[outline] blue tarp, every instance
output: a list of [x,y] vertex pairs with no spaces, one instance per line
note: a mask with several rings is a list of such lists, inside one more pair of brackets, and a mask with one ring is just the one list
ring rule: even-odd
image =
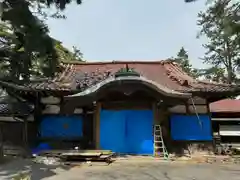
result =
[[198,117],[195,115],[180,115],[174,114],[176,115],[171,115],[171,135],[173,140],[180,140],[199,141],[208,141],[212,140],[212,136],[211,121],[210,117],[207,115],[199,115],[199,120]]
[[153,154],[153,137],[152,133],[153,127],[153,114],[151,110],[118,110],[120,111],[114,110],[102,110],[100,114],[100,145],[101,149],[108,149],[118,153],[144,154]]
[[43,118],[40,125],[40,133],[41,137],[48,138],[74,138],[81,137],[82,135],[82,117],[80,116],[56,116],[52,115]]
[[32,154],[38,154],[42,152],[43,151],[51,150],[51,146],[47,143],[40,143],[36,148],[32,149]]

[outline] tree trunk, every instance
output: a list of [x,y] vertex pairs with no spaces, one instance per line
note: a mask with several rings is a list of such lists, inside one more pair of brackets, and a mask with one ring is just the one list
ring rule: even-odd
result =
[[227,83],[232,84],[233,82],[233,73],[231,68],[227,68]]

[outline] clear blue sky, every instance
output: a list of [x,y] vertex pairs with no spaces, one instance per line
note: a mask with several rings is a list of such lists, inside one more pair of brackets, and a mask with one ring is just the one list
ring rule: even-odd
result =
[[196,67],[203,67],[200,57],[204,56],[204,50],[201,45],[205,40],[196,39],[196,35],[199,28],[196,24],[198,11],[205,9],[205,0],[199,0],[194,3],[184,3],[184,0],[85,0],[83,4],[79,6],[74,4],[68,5],[65,11],[66,20],[49,19],[47,22],[50,28],[50,34],[55,38],[63,42],[64,45],[69,48],[76,46],[82,51],[86,60],[91,61],[118,60],[162,60],[176,55],[176,54],[183,45],[189,53],[192,64]]

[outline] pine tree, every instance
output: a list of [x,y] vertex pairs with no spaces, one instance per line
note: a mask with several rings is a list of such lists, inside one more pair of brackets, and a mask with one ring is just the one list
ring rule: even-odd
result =
[[[240,67],[240,45],[239,41],[240,37],[240,34],[238,30],[239,26],[240,14],[240,3],[238,2],[235,3],[230,0],[216,0],[212,2],[209,2],[207,10],[198,14],[199,18],[198,25],[202,27],[200,34],[208,38],[208,43],[203,45],[207,51],[203,59],[205,63],[209,64],[215,68],[209,68],[208,73],[214,75],[212,76],[217,76],[219,80],[226,80],[226,82],[231,83],[235,82],[236,80],[237,69]],[[222,69],[226,69],[226,77],[222,70]],[[224,76],[220,78],[219,76]]]
[[185,47],[182,47],[177,54],[177,57],[175,58],[174,59],[175,62],[179,64],[182,69],[191,76],[195,78],[198,77],[198,73],[197,69],[194,69],[190,63],[188,53],[184,48]]

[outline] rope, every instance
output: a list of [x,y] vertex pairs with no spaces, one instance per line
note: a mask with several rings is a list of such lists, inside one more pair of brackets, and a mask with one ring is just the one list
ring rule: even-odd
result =
[[192,104],[196,115],[200,126],[201,126],[201,130],[202,128],[202,121],[201,121],[198,113],[194,102],[193,98],[191,97]]

